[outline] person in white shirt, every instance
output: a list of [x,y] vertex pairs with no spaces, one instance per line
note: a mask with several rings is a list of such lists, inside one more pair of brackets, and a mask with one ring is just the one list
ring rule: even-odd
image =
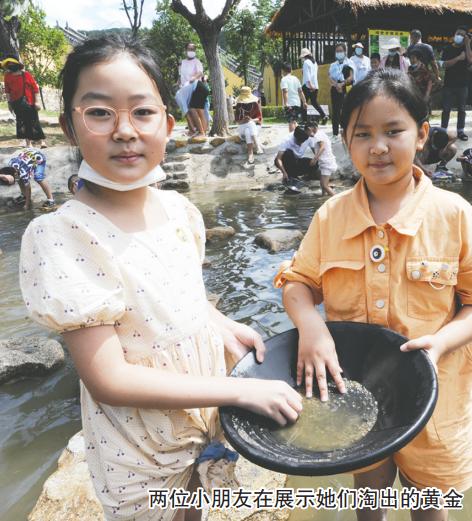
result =
[[335,50],[335,54],[336,60],[330,66],[328,73],[328,77],[331,88],[332,114],[331,113],[333,134],[334,137],[338,136],[339,132],[340,115],[346,92],[346,86],[351,85],[355,82],[355,67],[353,63],[347,56],[347,51],[346,44],[342,42],[336,45]]
[[360,42],[358,42],[353,45],[354,53],[351,57],[351,61],[353,62],[355,67],[354,74],[356,83],[363,80],[371,69],[370,59],[364,55],[364,45]]
[[[321,106],[317,101],[317,97],[319,88],[318,79],[318,66],[311,52],[308,48],[303,48],[300,55],[300,59],[303,61],[303,73],[302,88],[307,102],[311,103],[320,115],[322,124],[325,124],[327,120],[326,114]],[[306,111],[305,113],[305,120],[306,118]]]
[[289,122],[289,130],[294,121],[296,121],[302,115],[302,108],[306,110],[306,102],[300,81],[297,77],[291,74],[292,68],[289,63],[284,63],[282,67],[282,78],[280,84],[282,92],[282,103]]
[[326,195],[331,196],[335,193],[329,185],[330,176],[335,173],[338,168],[336,160],[332,150],[332,146],[328,135],[322,130],[318,129],[318,125],[315,123],[310,123],[307,126],[310,131],[310,145],[312,148],[314,155],[313,162],[317,163],[320,170],[320,183],[322,191],[322,195]]
[[317,162],[309,157],[304,157],[307,150],[310,148],[314,149],[315,144],[312,140],[313,128],[307,125],[306,127],[297,126],[279,146],[279,150],[274,161],[275,166],[282,172],[282,181],[284,185],[289,185],[300,176],[305,175],[317,176],[318,171]]
[[180,88],[176,95],[176,99],[179,106],[186,117],[190,135],[195,136],[205,136],[208,126],[208,121],[205,112],[205,106],[209,92],[206,82],[203,82],[203,66],[200,60],[196,56],[196,46],[192,43],[188,43],[186,47],[186,53],[187,57],[182,61],[179,68],[180,80]]

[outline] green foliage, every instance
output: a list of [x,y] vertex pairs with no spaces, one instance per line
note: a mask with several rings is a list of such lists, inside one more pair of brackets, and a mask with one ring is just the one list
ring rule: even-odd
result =
[[263,118],[275,118],[286,119],[284,108],[280,106],[265,106],[261,108],[262,112]]
[[6,18],[10,17],[21,7],[26,3],[26,0],[0,0],[0,16]]
[[276,11],[280,8],[282,0],[252,0],[252,5],[255,12],[255,16],[258,22],[257,43],[257,62],[262,73],[266,65],[271,65],[275,72],[279,73],[283,60],[283,55],[282,38],[278,36],[268,35],[265,30]]
[[20,17],[21,26],[18,35],[20,46],[20,53],[26,68],[32,73],[39,85],[44,86],[44,85],[57,86],[58,80],[58,74],[63,64],[66,55],[68,51],[68,43],[61,29],[49,27],[46,23],[46,12],[40,8],[30,4],[27,9]]
[[237,71],[243,78],[246,86],[248,82],[249,65],[257,65],[258,24],[258,21],[253,11],[246,9],[234,10],[225,27],[225,42],[228,50],[236,59],[238,63]]
[[197,34],[184,17],[174,12],[171,8],[171,0],[158,0],[156,8],[156,18],[146,37],[146,44],[156,53],[161,70],[165,81],[168,86],[174,86],[176,91],[179,81],[179,66],[182,59],[185,58],[185,48],[187,43],[192,42],[197,44],[197,57],[201,60],[205,68],[205,59],[202,48],[198,46],[199,38]]

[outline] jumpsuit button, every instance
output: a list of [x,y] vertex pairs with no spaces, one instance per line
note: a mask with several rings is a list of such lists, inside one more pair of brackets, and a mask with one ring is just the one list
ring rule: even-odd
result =
[[380,273],[384,273],[386,271],[386,267],[385,264],[379,264],[378,269],[378,270]]
[[415,270],[411,272],[411,275],[414,280],[418,280],[419,279],[421,275],[420,271],[416,270]]
[[380,238],[380,239],[384,238],[385,235],[383,230],[378,230],[377,233],[378,238]]
[[385,305],[385,304],[384,300],[378,299],[380,300],[377,300],[375,304],[378,309],[383,309]]

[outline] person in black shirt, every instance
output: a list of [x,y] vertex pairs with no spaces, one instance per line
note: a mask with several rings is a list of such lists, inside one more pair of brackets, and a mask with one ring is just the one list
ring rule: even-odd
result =
[[448,45],[443,51],[441,59],[444,63],[445,70],[444,85],[442,92],[442,106],[443,110],[441,118],[441,127],[447,129],[451,110],[453,106],[457,106],[458,113],[457,124],[457,137],[465,142],[468,138],[464,131],[466,114],[465,107],[468,95],[468,67],[472,62],[472,54],[470,38],[465,27],[461,26],[455,32],[453,44]]
[[411,57],[410,53],[414,50],[420,52],[422,56],[422,61],[428,68],[430,67],[432,72],[439,81],[440,77],[437,61],[436,61],[433,49],[430,45],[422,42],[422,34],[419,29],[415,29],[410,32],[410,39],[411,43],[407,49],[406,54],[409,59]]

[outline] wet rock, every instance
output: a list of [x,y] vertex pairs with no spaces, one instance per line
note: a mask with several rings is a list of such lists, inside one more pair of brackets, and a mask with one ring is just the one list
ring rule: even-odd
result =
[[177,147],[176,146],[176,141],[173,139],[171,139],[167,142],[166,147],[166,152],[170,153],[171,152],[175,151]]
[[204,136],[196,136],[188,139],[188,143],[191,144],[200,144],[205,143],[207,142],[207,138]]
[[178,162],[182,162],[187,161],[191,157],[189,153],[185,153],[183,154],[179,154],[170,156],[169,159],[174,162],[176,163]]
[[211,261],[206,257],[205,257],[202,263],[202,267],[205,268],[207,268],[211,266]]
[[213,147],[217,147],[225,143],[225,141],[226,141],[224,137],[217,136],[213,138],[212,138],[210,142],[210,143]]
[[303,237],[303,233],[299,230],[289,229],[271,229],[256,235],[255,242],[259,246],[268,250],[272,253],[285,250],[296,248]]
[[191,153],[196,154],[207,154],[211,153],[214,149],[213,148],[210,144],[207,143],[196,146],[192,146],[190,150]]
[[175,149],[182,148],[188,145],[188,139],[186,138],[177,138],[179,139],[175,139]]
[[182,179],[186,179],[188,178],[188,174],[185,172],[177,172],[172,175],[173,179],[177,179],[181,180]]
[[225,138],[227,142],[237,143],[238,144],[242,143],[242,140],[239,135],[232,135]]
[[230,226],[219,226],[206,230],[206,240],[209,241],[222,239],[226,239],[234,235],[236,232],[234,228]]
[[[267,470],[253,464],[240,456],[237,463],[235,474],[242,488],[246,490],[274,490],[285,487],[286,475]],[[291,512],[289,509],[276,509],[270,508],[261,510],[253,509],[240,509],[214,510],[209,512],[208,521],[284,521],[288,520]]]
[[0,341],[0,383],[4,383],[10,380],[23,377],[41,376],[45,375],[61,366],[64,362],[64,351],[60,343],[55,340],[37,336],[21,338],[11,338]]
[[185,164],[176,162],[171,162],[167,163],[164,163],[163,167],[164,171],[169,172],[167,171],[178,172],[184,171],[186,167]]
[[189,190],[189,183],[183,180],[170,179],[163,182],[160,187],[164,190],[170,190],[185,191]]
[[217,308],[219,303],[220,303],[221,298],[219,295],[212,293],[208,293],[207,296],[207,300],[216,308]]
[[241,153],[242,152],[240,147],[236,145],[230,144],[226,146],[224,150],[224,153],[228,155],[237,155]]
[[84,440],[81,432],[72,437],[67,447],[62,453],[58,461],[58,469],[46,481],[43,486],[42,492],[33,510],[28,517],[28,521],[105,521],[102,508],[96,497],[85,458]]

